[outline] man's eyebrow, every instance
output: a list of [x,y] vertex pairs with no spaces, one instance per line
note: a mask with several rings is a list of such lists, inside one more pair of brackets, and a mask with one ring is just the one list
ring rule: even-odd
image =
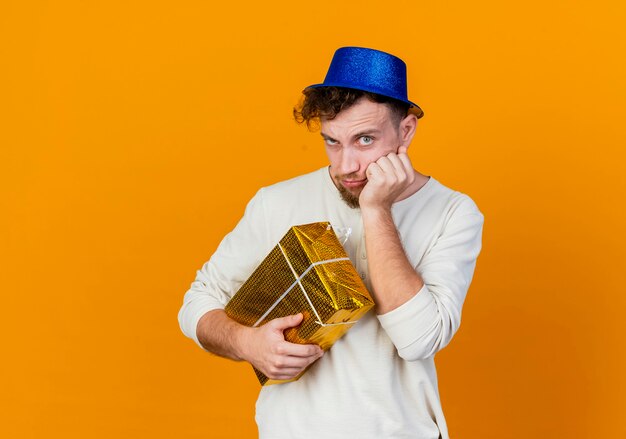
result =
[[[371,129],[367,129],[360,132],[352,136],[353,140],[364,136],[377,135],[381,133],[381,130],[373,128]],[[326,140],[331,140],[335,141],[337,140],[333,138],[322,132],[320,132],[321,136]]]
[[364,130],[354,135],[353,138],[359,138],[364,136],[375,135],[379,134],[382,132],[378,129],[366,129],[368,130]]

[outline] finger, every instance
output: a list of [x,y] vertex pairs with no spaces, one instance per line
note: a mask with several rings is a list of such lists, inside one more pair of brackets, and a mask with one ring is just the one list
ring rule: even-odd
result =
[[397,178],[398,174],[396,167],[389,156],[396,156],[391,154],[390,155],[382,157],[375,162],[379,165],[382,171],[386,176],[395,177]]
[[315,357],[319,357],[323,355],[323,351],[318,345],[312,344],[298,344],[287,342],[281,343],[278,354],[279,353],[282,355],[298,357],[306,358]]
[[294,327],[300,324],[303,319],[303,313],[298,313],[300,314],[293,315],[277,318],[273,320],[268,323],[274,329],[282,331],[286,329]]
[[392,183],[402,181],[406,179],[406,172],[402,163],[398,157],[395,153],[391,153],[386,156],[385,160],[379,159],[380,166],[385,173],[386,178],[387,182]]
[[405,154],[402,154],[397,156],[400,161],[401,161],[403,168],[409,174],[413,172],[413,167],[409,157]]
[[400,160],[402,167],[408,175],[414,174],[413,173],[413,167],[410,159],[406,152],[407,148],[403,146],[399,147],[397,156],[396,157]]
[[373,162],[368,165],[368,166],[366,170],[366,175],[368,179],[375,178],[380,175],[382,171],[378,163],[377,162]]
[[318,359],[317,357],[299,357],[288,356],[284,357],[279,357],[275,360],[274,364],[274,368],[278,370],[282,370],[292,368],[297,368],[302,369],[306,367]]
[[404,164],[401,159],[397,154],[391,153],[387,156],[387,158],[393,167],[394,171],[397,175],[402,175],[406,174],[406,170]]
[[266,374],[270,379],[285,380],[291,379],[298,375],[298,374],[302,372],[302,369],[287,369],[289,370],[285,370],[275,371],[275,373],[268,373]]
[[269,377],[276,379],[289,379],[296,376],[303,371],[319,358],[315,357],[304,359],[298,359],[290,357],[282,357],[275,363],[268,367],[264,373]]

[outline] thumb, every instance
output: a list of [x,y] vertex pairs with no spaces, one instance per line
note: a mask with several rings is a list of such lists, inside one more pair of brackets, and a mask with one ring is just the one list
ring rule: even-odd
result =
[[303,313],[292,315],[274,319],[271,323],[276,330],[284,330],[293,327],[297,326],[303,319]]
[[398,154],[407,154],[408,148],[405,146],[400,146],[398,149]]

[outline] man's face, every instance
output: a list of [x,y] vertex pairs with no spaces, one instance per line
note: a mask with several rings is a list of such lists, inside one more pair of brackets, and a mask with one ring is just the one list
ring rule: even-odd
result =
[[359,196],[367,181],[365,172],[369,164],[392,152],[396,152],[403,143],[401,126],[392,116],[391,111],[387,105],[373,102],[363,97],[352,106],[340,112],[335,118],[330,120],[322,118],[321,123],[321,133],[326,145],[326,151],[330,161],[330,172],[334,183],[346,203],[353,208],[359,207]]

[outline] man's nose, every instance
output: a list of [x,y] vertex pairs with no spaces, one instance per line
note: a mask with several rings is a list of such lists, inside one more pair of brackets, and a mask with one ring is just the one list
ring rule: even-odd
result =
[[359,166],[358,158],[354,152],[351,148],[344,148],[342,152],[341,160],[340,164],[341,168],[341,174],[345,175],[353,173],[358,172]]

